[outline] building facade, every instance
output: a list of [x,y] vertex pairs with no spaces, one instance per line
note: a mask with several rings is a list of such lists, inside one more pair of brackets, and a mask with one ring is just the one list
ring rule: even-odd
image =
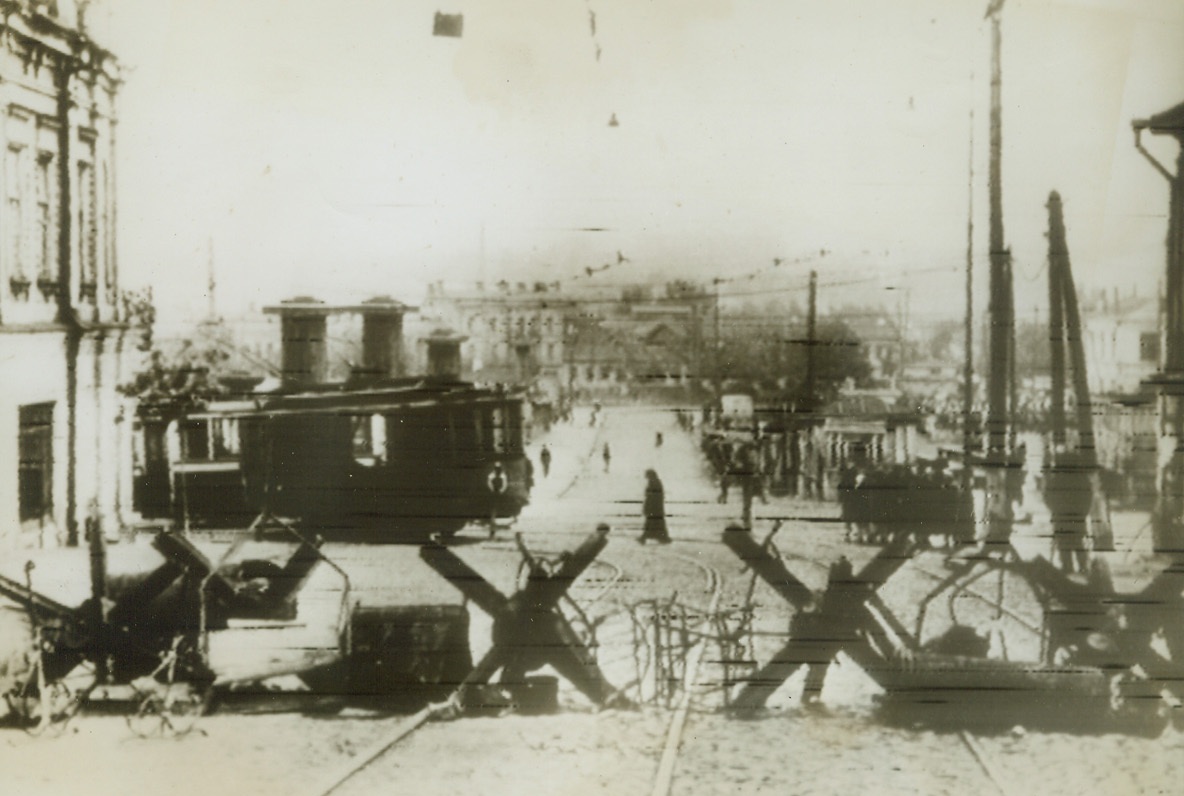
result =
[[[426,340],[435,330],[446,329],[465,339],[461,342],[461,377],[482,383],[533,384],[556,397],[564,381],[562,375],[566,357],[567,329],[565,324],[574,302],[560,293],[559,286],[551,283],[500,283],[489,286],[479,283],[470,288],[449,286],[439,282],[430,285],[420,313],[417,339]],[[425,342],[417,351],[418,372],[426,368],[427,348]]]
[[79,543],[89,522],[117,530],[130,506],[130,411],[117,389],[137,355],[136,338],[124,322],[126,312],[119,282],[115,235],[115,101],[121,78],[114,56],[88,38],[73,2],[5,3],[0,35],[0,178],[4,199],[0,211],[0,366],[4,385],[0,397],[0,549]]
[[1081,309],[1084,325],[1083,336],[1090,388],[1093,393],[1133,393],[1138,391],[1140,383],[1149,377],[1157,367],[1161,345],[1159,298],[1132,293],[1124,295],[1116,291],[1096,294]]

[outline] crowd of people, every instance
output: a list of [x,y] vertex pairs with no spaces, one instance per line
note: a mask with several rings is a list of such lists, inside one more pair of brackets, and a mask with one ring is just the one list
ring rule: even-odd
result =
[[846,540],[858,543],[883,544],[899,533],[913,533],[921,542],[940,535],[950,547],[973,542],[975,534],[972,494],[963,489],[961,481],[948,471],[942,460],[928,462],[919,461],[911,465],[883,465],[872,467],[846,467],[840,473],[837,489]]
[[767,490],[759,440],[742,440],[722,435],[709,435],[704,438],[702,448],[719,484],[720,489],[717,501],[725,505],[733,488],[739,491],[742,509],[742,524],[747,529],[752,529],[752,509],[754,500],[758,499],[767,504]]

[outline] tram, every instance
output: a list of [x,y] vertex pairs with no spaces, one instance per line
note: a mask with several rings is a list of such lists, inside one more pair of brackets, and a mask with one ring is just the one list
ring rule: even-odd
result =
[[[137,463],[138,509],[145,518],[169,519],[183,527],[259,527],[267,517],[294,521],[305,530],[325,535],[337,532],[364,532],[373,541],[422,542],[437,534],[447,536],[476,521],[490,523],[516,517],[529,500],[533,474],[523,447],[527,407],[524,391],[499,385],[488,387],[459,379],[459,342],[446,334],[429,339],[429,373],[421,376],[401,375],[401,314],[408,308],[389,299],[339,307],[299,298],[274,308],[282,318],[283,384],[273,389],[260,389],[259,380],[229,395],[182,406],[141,406]],[[325,322],[330,313],[358,312],[363,318],[363,365],[342,382],[326,379]]]
[[182,456],[169,464],[170,497],[155,502],[169,505],[174,520],[185,525],[232,526],[264,514],[298,520],[302,527],[319,532],[372,531],[380,541],[422,541],[434,534],[451,535],[470,522],[515,518],[529,500],[532,476],[523,445],[524,395],[506,389],[478,387],[470,383],[411,379],[362,389],[334,388],[216,401],[180,420]]

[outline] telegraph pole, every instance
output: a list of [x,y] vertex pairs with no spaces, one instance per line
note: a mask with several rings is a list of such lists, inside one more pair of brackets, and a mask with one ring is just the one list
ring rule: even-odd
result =
[[973,371],[973,286],[974,204],[973,197],[974,117],[973,109],[970,114],[970,142],[968,158],[968,209],[965,298],[963,387],[963,487],[968,490],[971,482],[971,461],[975,448],[975,430],[973,426],[974,396]]
[[1001,69],[1001,16],[1004,0],[993,0],[987,13],[992,27],[992,54],[990,122],[989,196],[990,224],[989,234],[990,292],[988,312],[990,317],[987,436],[987,499],[988,543],[1006,543],[1010,536],[1013,518],[1007,480],[1011,438],[1014,367],[1014,318],[1011,253],[1005,243],[1002,212],[1001,157],[1002,152]]
[[817,274],[816,270],[811,270],[809,280],[807,330],[807,353],[805,387],[805,393],[807,404],[806,410],[810,412],[815,411],[816,362],[817,334],[816,326],[817,306]]
[[714,293],[714,339],[712,360],[713,364],[713,377],[716,408],[719,409],[722,392],[721,363],[721,353],[720,346],[721,340],[720,317],[720,284],[722,280],[717,277],[713,279]]
[[215,271],[213,241],[211,236],[207,242],[207,281],[208,303],[208,321],[213,322],[217,319],[216,306],[216,276]]

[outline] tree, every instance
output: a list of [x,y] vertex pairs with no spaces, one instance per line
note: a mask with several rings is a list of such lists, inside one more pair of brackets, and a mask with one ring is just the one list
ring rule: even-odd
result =
[[154,337],[155,308],[150,288],[143,291],[125,293],[123,299],[125,317],[131,326],[139,329],[141,338],[137,348],[146,354],[146,361],[129,382],[118,387],[119,391],[126,396],[138,400],[141,413],[148,410],[170,414],[174,416],[204,405],[210,399],[225,395],[229,392],[222,379],[231,373],[227,365],[231,355],[223,345],[204,336],[184,340],[174,346],[162,346]]
[[226,364],[230,356],[223,348],[214,343],[185,340],[174,350],[166,352],[154,345],[149,352],[145,366],[135,373],[131,382],[120,386],[120,390],[124,395],[136,399],[143,408],[167,409],[178,414],[190,409],[199,408],[211,399],[226,395],[229,391],[221,379],[229,374]]
[[[719,356],[720,378],[758,395],[761,399],[803,406],[826,404],[835,398],[843,384],[849,380],[866,387],[872,368],[857,336],[842,320],[824,319],[817,323],[815,340],[812,346],[807,338],[806,324],[801,318],[788,321],[781,317],[750,313],[722,317]],[[807,395],[807,369],[811,346],[814,350],[814,395]]]

